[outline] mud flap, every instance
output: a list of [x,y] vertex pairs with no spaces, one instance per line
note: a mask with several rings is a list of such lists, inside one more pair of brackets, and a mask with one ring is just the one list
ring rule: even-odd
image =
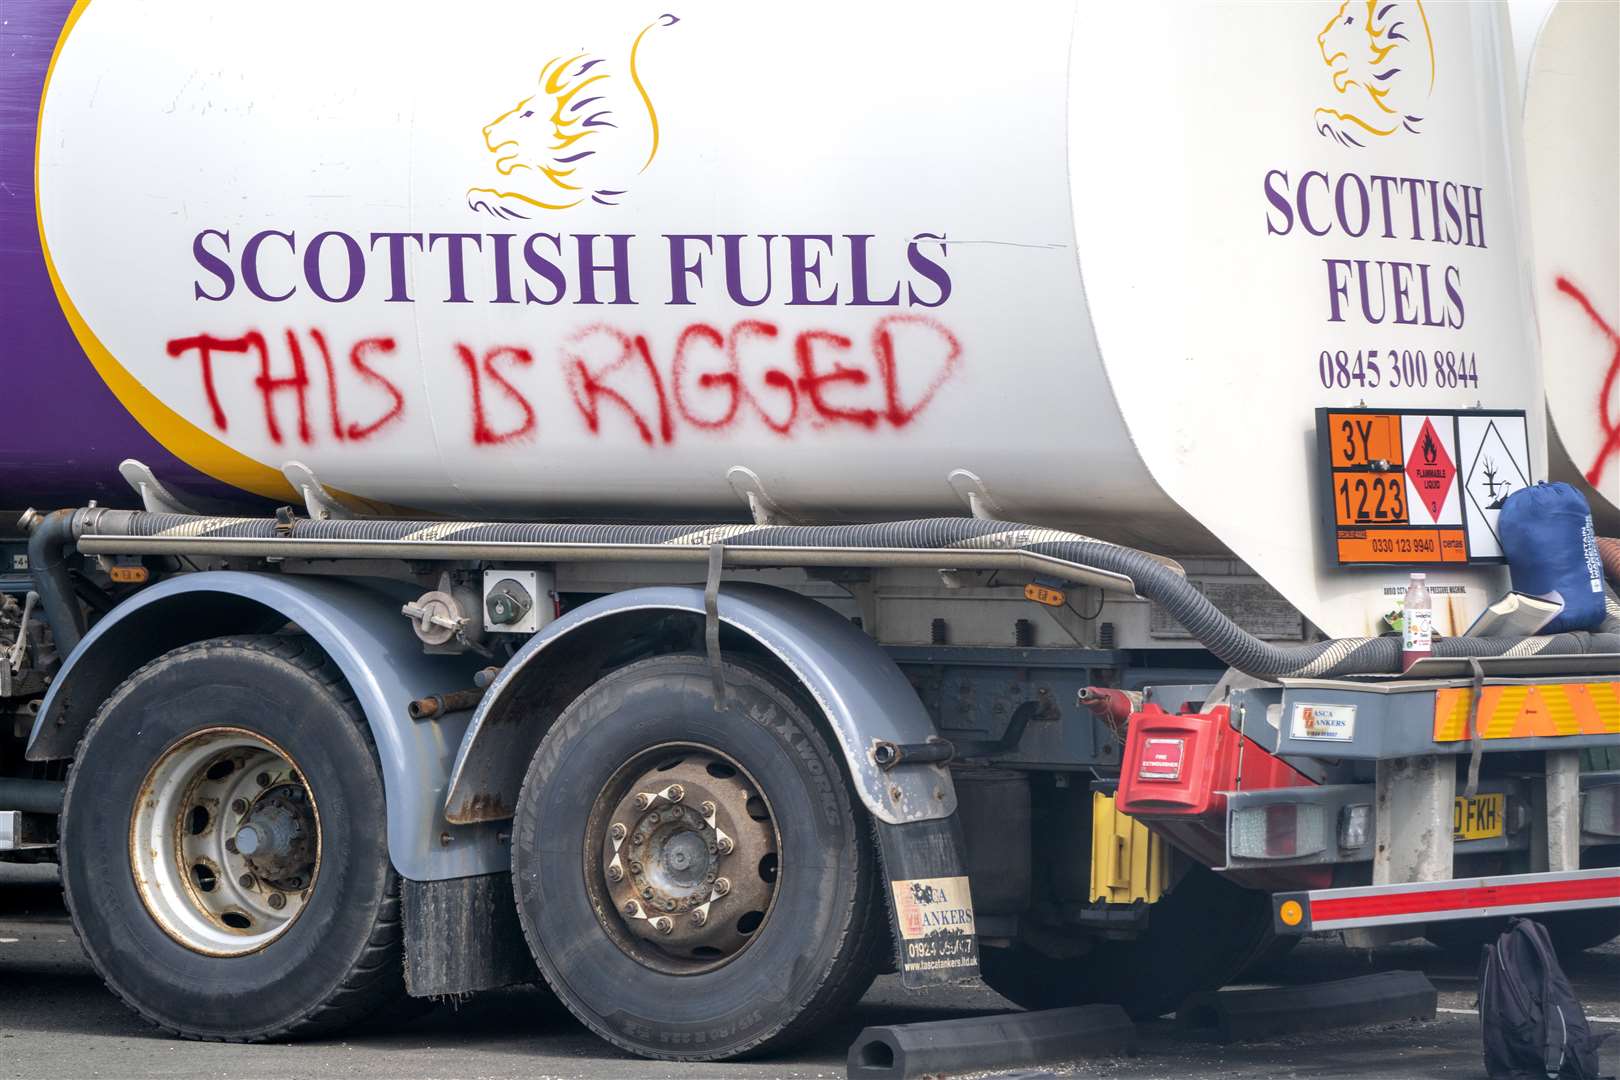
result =
[[540,980],[518,920],[509,873],[499,873],[444,881],[401,881],[401,894],[406,945],[404,963],[408,991],[414,997],[451,996]]
[[976,981],[979,975],[978,950],[971,893],[963,856],[963,841],[959,822],[954,814],[946,818],[897,824],[878,823],[877,828],[888,902],[903,985],[909,989]]

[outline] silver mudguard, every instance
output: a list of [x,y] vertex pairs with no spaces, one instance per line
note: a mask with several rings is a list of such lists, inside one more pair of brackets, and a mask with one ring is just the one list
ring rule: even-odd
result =
[[368,583],[230,571],[183,574],[142,590],[101,619],[67,660],[51,686],[31,734],[27,757],[36,761],[70,757],[92,715],[113,687],[140,665],[179,645],[264,624],[266,615],[295,624],[325,649],[348,681],[369,724],[381,763],[387,803],[388,846],[393,867],[405,878],[426,882],[509,870],[509,853],[494,824],[450,828],[442,814],[451,766],[471,714],[455,713],[422,723],[410,720],[405,709],[410,699],[471,686],[480,657],[426,656],[399,607],[419,591],[405,585],[374,580]]
[[[727,583],[720,590],[717,607],[719,622],[748,635],[787,667],[817,702],[841,748],[863,805],[881,822],[893,824],[942,819],[955,812],[956,798],[948,768],[904,761],[889,771],[880,770],[871,755],[874,742],[921,743],[936,733],[931,719],[906,677],[876,642],[826,606],[789,591],[762,585]],[[457,824],[510,818],[529,762],[553,714],[519,706],[518,698],[548,682],[547,668],[567,660],[560,644],[609,620],[629,628],[661,613],[686,613],[704,619],[704,593],[701,587],[666,586],[631,589],[594,600],[554,621],[523,645],[501,671],[476,710],[455,761],[446,808],[446,819]]]

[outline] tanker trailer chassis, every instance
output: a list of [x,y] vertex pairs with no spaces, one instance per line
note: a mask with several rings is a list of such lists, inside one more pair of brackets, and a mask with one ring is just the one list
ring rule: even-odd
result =
[[[1483,663],[1479,679],[1397,680],[1383,640],[1276,646],[1252,638],[1191,592],[1174,562],[1063,532],[971,518],[849,526],[625,526],[344,519],[311,479],[309,516],[208,517],[157,503],[144,513],[93,507],[30,518],[34,627],[10,677],[40,682],[25,699],[29,769],[69,771],[59,819],[46,801],[0,811],[0,846],[59,852],[67,898],[83,945],[110,987],[149,1021],[190,1038],[265,1039],[325,1032],[405,997],[459,995],[542,977],[587,1026],[632,1053],[710,1060],[781,1047],[823,1023],[887,969],[913,989],[977,978],[1030,1008],[1109,999],[1151,1016],[1226,980],[1306,927],[1328,925],[1351,890],[1481,875],[1480,889],[1515,887],[1526,874],[1572,917],[1620,900],[1613,858],[1616,776],[1574,772],[1573,750],[1614,738],[1612,634],[1471,645],[1541,656]],[[1141,596],[1164,605],[1211,651],[1157,658],[1109,646],[1100,613]],[[1583,694],[1572,733],[1490,734],[1503,695],[1524,685]],[[1012,614],[1010,641],[991,645],[966,616],[897,643],[878,626],[895,598]],[[1483,692],[1481,739],[1424,740],[1412,716],[1453,717],[1458,690]],[[1466,816],[1497,815],[1447,845],[1458,783]],[[1293,737],[1290,716],[1304,707],[1330,735]],[[1474,747],[1478,782],[1456,780]]]

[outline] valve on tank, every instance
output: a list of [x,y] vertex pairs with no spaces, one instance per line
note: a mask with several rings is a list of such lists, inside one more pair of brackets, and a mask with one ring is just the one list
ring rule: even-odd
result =
[[457,586],[449,573],[440,576],[437,589],[425,593],[415,601],[403,605],[401,611],[412,623],[412,628],[429,652],[458,654],[470,650],[485,652],[480,644],[484,632],[482,623],[471,614],[479,609],[477,593],[463,585]]

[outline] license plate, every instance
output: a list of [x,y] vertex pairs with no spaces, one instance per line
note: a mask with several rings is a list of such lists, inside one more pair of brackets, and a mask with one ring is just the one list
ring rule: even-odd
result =
[[1453,822],[1454,840],[1469,840],[1499,837],[1504,834],[1505,795],[1501,793],[1487,793],[1469,797],[1456,797],[1454,803]]

